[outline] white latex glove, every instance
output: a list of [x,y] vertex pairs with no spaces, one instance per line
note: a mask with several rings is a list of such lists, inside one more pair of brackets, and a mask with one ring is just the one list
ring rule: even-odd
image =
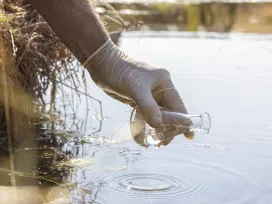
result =
[[[139,107],[145,119],[150,126],[157,128],[162,124],[162,115],[159,106],[166,108],[172,111],[179,112],[187,114],[187,111],[180,97],[171,80],[170,74],[166,69],[158,67],[133,59],[126,54],[110,40],[109,40],[86,61],[90,67],[87,67],[94,82],[106,92],[110,96],[120,101],[133,107]],[[194,133],[190,132],[189,135]]]

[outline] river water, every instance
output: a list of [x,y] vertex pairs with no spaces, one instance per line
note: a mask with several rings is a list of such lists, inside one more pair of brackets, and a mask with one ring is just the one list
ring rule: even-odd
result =
[[[272,69],[271,65],[272,45],[271,36],[265,36],[234,34],[230,36],[223,35],[218,38],[174,36],[170,33],[155,33],[156,37],[139,33],[125,34],[120,39],[119,44],[127,53],[137,58],[168,69],[171,73],[172,79],[182,98],[190,114],[208,112],[212,118],[212,127],[209,134],[196,133],[194,140],[189,141],[181,135],[176,137],[168,146],[157,149],[152,147],[148,148],[141,147],[132,140],[129,127],[130,108],[112,99],[105,94],[90,80],[88,87],[92,96],[102,101],[104,119],[101,131],[96,134],[96,138],[107,137],[100,140],[99,145],[85,145],[82,157],[90,163],[74,172],[69,181],[78,185],[71,192],[70,197],[75,203],[132,204],[178,204],[182,203],[191,204],[206,204],[217,203],[240,204],[272,204],[272,104]],[[83,101],[79,110],[79,115],[87,111]]]
[[[67,98],[60,100],[76,109],[77,120],[86,122],[82,129],[83,134],[77,134],[57,132],[52,136],[46,132],[40,133],[40,151],[44,151],[42,158],[48,161],[39,161],[38,169],[42,169],[41,175],[52,180],[62,180],[53,197],[58,198],[65,197],[63,193],[58,193],[63,188],[70,190],[68,196],[70,203],[130,204],[184,204],[272,204],[272,198],[272,93],[272,68],[271,64],[272,50],[272,35],[234,34],[211,34],[200,33],[196,34],[181,32],[130,32],[122,35],[118,43],[121,48],[135,58],[166,68],[170,71],[172,79],[184,102],[190,114],[209,113],[212,119],[212,126],[209,134],[196,133],[194,140],[190,141],[181,135],[176,137],[167,147],[163,146],[158,149],[152,147],[144,148],[135,143],[131,136],[129,122],[131,108],[111,98],[95,85],[87,74],[87,92],[96,99],[88,102],[74,98],[72,94],[67,93]],[[8,185],[3,181],[8,179],[8,172],[1,177],[1,185]],[[62,165],[73,167],[73,171],[61,170]],[[32,158],[30,149],[25,149],[18,153],[29,152],[27,158]],[[14,172],[20,177],[27,179],[32,176]],[[65,126],[65,130],[73,130],[76,125],[73,122],[72,126]],[[51,182],[54,186],[58,184],[46,179],[47,184]],[[36,195],[37,203],[41,203],[40,197]],[[53,203],[66,203],[63,199]],[[28,194],[20,197],[22,202]],[[0,194],[7,188],[1,188]],[[63,106],[59,101],[59,109]],[[1,171],[6,172],[1,166]],[[3,195],[0,200],[4,201]],[[53,200],[47,199],[48,203]]]

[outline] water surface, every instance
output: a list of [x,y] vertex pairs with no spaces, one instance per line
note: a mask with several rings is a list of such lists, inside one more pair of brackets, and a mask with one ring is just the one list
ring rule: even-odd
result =
[[[127,53],[137,58],[168,69],[171,73],[172,79],[182,98],[189,112],[193,114],[208,112],[212,118],[212,127],[208,136],[197,132],[194,141],[188,141],[181,135],[176,137],[168,146],[157,149],[152,147],[146,149],[135,143],[131,137],[129,126],[129,120],[131,108],[112,99],[96,86],[87,74],[88,93],[97,100],[88,103],[84,100],[77,100],[72,94],[66,93],[70,101],[61,99],[74,107],[79,123],[67,126],[65,130],[73,130],[75,126],[82,126],[79,121],[85,121],[83,128],[83,133],[69,133],[58,131],[51,134],[45,130],[41,131],[40,150],[43,159],[38,166],[44,171],[40,175],[61,181],[68,190],[71,203],[129,204],[178,204],[182,203],[191,204],[209,204],[213,203],[240,204],[272,204],[272,121],[271,117],[272,109],[272,69],[271,65],[272,49],[271,36],[234,34],[226,35],[198,33],[198,34],[175,32],[134,32],[125,34],[120,39],[119,44]],[[31,155],[32,149],[16,150],[21,154]],[[73,167],[73,171],[69,172],[66,167]],[[55,197],[65,197],[63,193]],[[3,176],[8,181],[9,177]],[[85,90],[83,86],[78,88]],[[58,106],[63,107],[64,103]]]
[[[125,34],[120,40],[120,46],[128,53],[137,58],[168,69],[171,73],[172,79],[190,113],[195,114],[207,111],[212,117],[212,128],[208,136],[198,132],[193,141],[186,140],[182,135],[175,138],[169,146],[156,149],[151,147],[146,149],[136,144],[131,137],[129,127],[130,108],[112,99],[105,94],[90,81],[90,94],[103,102],[103,115],[107,117],[96,137],[105,136],[109,138],[95,146],[84,145],[84,157],[91,160],[92,164],[85,168],[79,168],[72,177],[72,181],[77,183],[77,187],[71,194],[72,199],[95,203],[112,204],[110,203],[176,204],[185,203],[190,204],[231,203],[240,204],[272,204],[272,121],[271,117],[272,109],[272,69],[271,65],[272,49],[272,42],[265,36],[261,39],[257,36],[243,38],[240,34],[227,39],[217,38],[191,38],[159,36],[155,37]],[[82,102],[79,114],[84,114],[85,108]]]

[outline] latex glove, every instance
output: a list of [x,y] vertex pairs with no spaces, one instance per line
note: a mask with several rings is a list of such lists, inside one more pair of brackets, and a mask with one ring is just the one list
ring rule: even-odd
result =
[[[171,80],[170,74],[166,69],[154,66],[141,61],[136,60],[130,57],[110,40],[108,41],[88,59],[88,69],[94,82],[106,92],[110,96],[132,107],[139,107],[142,113],[144,118],[150,126],[158,128],[162,123],[162,115],[159,106],[164,107],[172,111],[184,113],[188,113],[180,97]],[[189,135],[194,133],[188,133]]]

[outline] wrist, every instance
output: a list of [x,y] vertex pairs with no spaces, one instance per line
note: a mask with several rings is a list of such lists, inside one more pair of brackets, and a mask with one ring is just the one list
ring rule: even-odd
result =
[[122,59],[126,56],[122,50],[116,45],[114,44],[110,38],[108,38],[100,47],[91,54],[83,64],[84,67],[90,72],[97,72],[95,71],[103,72],[110,67],[112,68]]

